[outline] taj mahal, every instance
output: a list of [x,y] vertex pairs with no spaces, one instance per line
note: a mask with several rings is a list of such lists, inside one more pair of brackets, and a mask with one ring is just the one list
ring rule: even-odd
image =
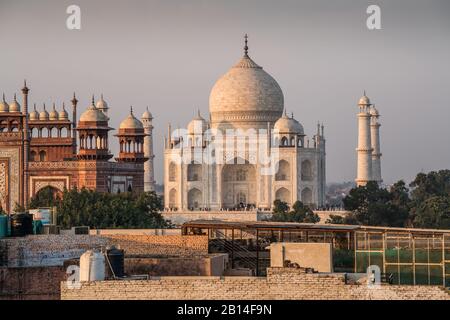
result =
[[[229,211],[246,209],[271,210],[274,200],[278,199],[291,205],[298,200],[315,208],[323,206],[325,202],[326,170],[326,144],[323,125],[317,125],[317,130],[311,137],[307,136],[301,123],[285,111],[283,92],[276,80],[250,57],[248,52],[247,37],[245,37],[244,56],[222,76],[217,81],[210,92],[209,103],[210,116],[208,120],[199,114],[192,119],[183,133],[178,129],[173,131],[169,124],[164,153],[164,196],[166,210],[182,212],[195,211]],[[207,161],[211,154],[216,157],[213,161]],[[230,138],[228,132],[238,133]],[[272,161],[265,161],[268,156]]]

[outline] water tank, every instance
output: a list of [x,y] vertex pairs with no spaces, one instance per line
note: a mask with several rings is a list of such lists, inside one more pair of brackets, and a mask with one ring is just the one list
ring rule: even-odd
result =
[[3,238],[7,236],[7,231],[8,219],[6,215],[0,215],[0,238]]
[[124,250],[119,249],[113,246],[107,249],[107,257],[109,261],[110,266],[114,274],[114,276],[119,277],[123,277],[124,275]]
[[105,280],[105,258],[103,253],[90,250],[87,250],[80,258],[80,281],[83,282],[96,281],[100,281]]
[[33,234],[33,216],[27,213],[21,213],[19,214],[13,214],[11,217],[11,236],[14,237],[20,237],[25,236],[31,234]]

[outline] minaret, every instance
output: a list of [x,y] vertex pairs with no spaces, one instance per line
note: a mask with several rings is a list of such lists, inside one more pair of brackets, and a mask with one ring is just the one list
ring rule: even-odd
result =
[[376,181],[378,184],[382,184],[381,167],[381,156],[382,156],[380,148],[380,142],[379,129],[381,125],[378,120],[380,115],[378,111],[375,107],[375,105],[373,105],[370,111],[371,118],[371,122],[370,126],[371,130],[371,142],[373,150],[372,155],[372,180]]
[[360,98],[358,105],[360,110],[358,114],[358,146],[356,150],[357,152],[357,173],[356,182],[357,186],[365,186],[367,182],[372,180],[372,148],[370,128],[370,115],[369,113],[371,104],[369,99],[364,92],[364,96]]
[[155,191],[154,168],[154,164],[153,141],[153,137],[152,132],[153,128],[152,121],[153,118],[147,107],[146,110],[142,116],[141,120],[143,124],[144,128],[144,132],[146,135],[144,138],[144,157],[149,159],[144,164],[144,192]]
[[30,142],[29,137],[28,114],[28,97],[29,89],[26,84],[26,79],[24,82],[24,87],[22,88],[23,98],[23,106],[22,113],[24,117],[23,136],[24,145],[23,156],[24,165],[23,172],[23,206],[28,210],[28,197],[29,199],[28,190],[28,186],[29,164],[28,166],[29,158],[29,146]]
[[72,141],[73,155],[76,156],[77,152],[77,105],[78,101],[76,98],[75,92],[74,91],[73,98],[71,101],[72,103]]

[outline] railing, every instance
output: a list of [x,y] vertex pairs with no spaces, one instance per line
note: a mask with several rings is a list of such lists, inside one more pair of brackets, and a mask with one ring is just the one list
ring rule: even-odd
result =
[[225,252],[229,254],[232,268],[236,267],[235,266],[235,262],[239,261],[242,266],[248,268],[255,270],[258,265],[256,252],[250,251],[244,246],[239,244],[232,238],[217,230],[216,233],[216,238],[211,240],[211,245],[221,247]]

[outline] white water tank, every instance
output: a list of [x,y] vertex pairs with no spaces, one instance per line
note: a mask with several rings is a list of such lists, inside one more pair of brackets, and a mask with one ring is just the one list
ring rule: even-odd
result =
[[96,281],[100,281],[105,280],[105,258],[103,253],[90,250],[87,250],[80,258],[80,281],[83,282]]

